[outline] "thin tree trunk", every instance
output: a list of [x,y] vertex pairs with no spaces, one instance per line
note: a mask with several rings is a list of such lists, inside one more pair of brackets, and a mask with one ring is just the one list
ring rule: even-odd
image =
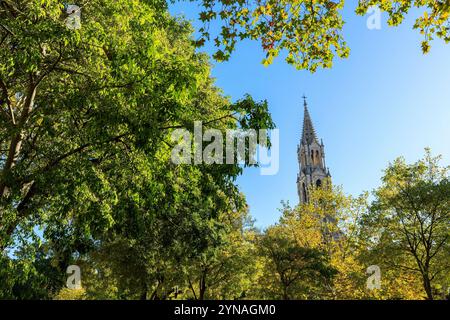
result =
[[206,271],[204,271],[200,280],[200,285],[199,300],[204,300],[204,296],[206,291]]
[[424,288],[426,292],[427,296],[427,300],[434,300],[432,291],[431,282],[428,275],[428,272],[425,272],[423,275],[423,282]]
[[283,288],[283,299],[286,300],[290,300],[288,292],[288,287],[284,285]]
[[[5,196],[7,193],[6,179],[11,172],[11,170],[14,166],[16,161],[19,156],[21,149],[24,136],[24,127],[28,120],[31,112],[33,108],[34,101],[36,93],[36,87],[32,80],[30,75],[30,83],[29,88],[17,126],[17,132],[12,136],[7,158],[3,167],[0,183],[0,198]],[[0,215],[1,218],[1,212]]]

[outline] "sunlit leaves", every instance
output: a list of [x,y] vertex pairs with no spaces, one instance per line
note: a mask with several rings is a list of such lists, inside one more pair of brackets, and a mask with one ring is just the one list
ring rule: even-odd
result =
[[219,61],[228,60],[237,42],[246,39],[258,40],[265,54],[263,65],[269,65],[283,50],[287,53],[286,61],[299,69],[304,69],[314,72],[319,67],[328,68],[332,66],[333,58],[337,56],[343,58],[348,57],[349,51],[342,36],[343,21],[339,11],[343,8],[344,1],[316,0],[312,1],[308,0],[257,0],[253,2],[238,0],[201,0],[202,10],[198,18],[206,25],[200,29],[201,37],[196,43],[201,46],[205,40],[212,37],[209,30],[209,24],[215,20],[222,20],[222,26],[220,31],[213,39],[217,49],[213,57]]
[[359,4],[356,12],[361,15],[365,14],[370,6],[377,6],[383,11],[387,12],[389,15],[388,23],[393,26],[397,26],[402,23],[405,17],[412,9],[417,8],[421,10],[425,9],[422,16],[416,19],[414,26],[414,29],[418,29],[424,38],[421,47],[424,54],[428,53],[430,49],[430,42],[436,37],[444,40],[447,44],[450,40],[450,21],[449,17],[450,13],[450,5],[449,1],[421,0],[359,0]]
[[413,164],[407,164],[403,158],[396,159],[385,171],[382,186],[375,191],[376,198],[369,212],[361,220],[362,226],[371,237],[370,244],[371,250],[380,262],[388,268],[397,270],[403,279],[409,277],[422,280],[423,287],[422,296],[432,300],[437,285],[442,286],[450,276],[450,253],[449,249],[450,241],[448,228],[450,224],[450,195],[449,168],[439,166],[439,157],[433,157],[428,149],[425,157]]
[[[1,1],[0,12],[0,108],[0,250],[17,247],[37,246],[36,250],[30,250],[30,258],[59,273],[48,286],[62,286],[58,279],[63,276],[68,263],[90,262],[89,268],[104,266],[103,274],[122,281],[110,285],[117,293],[97,295],[103,297],[164,297],[161,291],[180,279],[173,270],[182,261],[187,266],[222,244],[231,228],[223,220],[245,208],[245,201],[234,182],[243,169],[238,164],[210,166],[177,166],[170,161],[171,148],[170,133],[176,128],[192,129],[194,121],[201,121],[218,130],[242,128],[274,128],[266,102],[256,102],[248,96],[232,105],[211,78],[209,59],[205,54],[196,53],[191,41],[192,28],[187,22],[169,16],[165,1],[127,1],[80,0],[82,27],[76,31],[66,27],[63,1]],[[26,283],[30,269],[38,275],[36,282],[38,288],[42,277],[32,263],[26,262],[27,272],[5,279],[7,292],[14,283]],[[150,291],[156,281],[160,281],[165,269],[166,279],[153,296]],[[9,149],[14,150],[15,156],[6,167]],[[20,267],[22,261],[20,257],[11,263]],[[87,290],[88,297],[101,290]],[[33,286],[30,294],[41,295]],[[48,256],[38,256],[32,254],[42,251]],[[130,252],[135,254],[133,261],[127,256]],[[103,256],[95,261],[94,253]]]

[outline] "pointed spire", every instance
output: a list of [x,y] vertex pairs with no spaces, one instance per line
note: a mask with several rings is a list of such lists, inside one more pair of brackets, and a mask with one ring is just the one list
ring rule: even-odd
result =
[[302,142],[305,143],[310,144],[314,141],[317,141],[317,138],[315,132],[309,112],[306,100],[306,96],[303,96],[304,102],[304,119],[303,123]]

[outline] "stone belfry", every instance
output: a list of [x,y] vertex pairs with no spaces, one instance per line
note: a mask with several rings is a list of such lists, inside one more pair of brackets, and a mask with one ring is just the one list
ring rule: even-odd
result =
[[309,198],[308,191],[310,186],[320,187],[327,179],[331,177],[330,173],[326,166],[325,159],[324,145],[322,140],[319,144],[309,112],[305,95],[304,98],[304,115],[302,135],[297,152],[300,171],[297,177],[297,185],[300,204],[309,202]]

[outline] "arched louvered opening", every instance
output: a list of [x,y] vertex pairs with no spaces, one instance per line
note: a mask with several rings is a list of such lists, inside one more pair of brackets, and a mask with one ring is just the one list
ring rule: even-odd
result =
[[322,182],[321,179],[318,179],[316,182],[316,187],[319,188],[322,186]]

